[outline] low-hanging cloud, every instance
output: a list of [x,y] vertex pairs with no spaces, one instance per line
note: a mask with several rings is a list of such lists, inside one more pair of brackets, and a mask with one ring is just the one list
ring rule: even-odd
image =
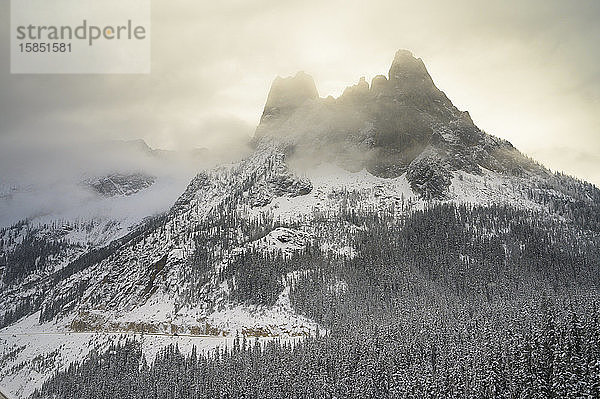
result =
[[[0,57],[0,136],[26,147],[42,140],[60,138],[67,147],[81,138],[144,139],[155,148],[186,149],[201,147],[227,148],[227,143],[246,141],[258,121],[274,75],[289,75],[303,69],[314,76],[321,95],[337,94],[364,75],[368,80],[377,74],[386,72],[397,48],[407,48],[425,61],[436,83],[460,109],[469,110],[476,123],[488,132],[510,140],[519,148],[549,166],[600,183],[596,170],[600,144],[600,49],[595,42],[600,35],[600,2],[587,0],[574,2],[550,1],[429,2],[387,1],[329,1],[283,2],[274,0],[221,2],[183,0],[176,2],[153,2],[151,75],[9,75],[9,57]],[[4,20],[0,42],[0,51],[8,55],[9,22],[8,2],[1,2],[0,10]],[[566,162],[563,153],[573,154],[574,162]]]

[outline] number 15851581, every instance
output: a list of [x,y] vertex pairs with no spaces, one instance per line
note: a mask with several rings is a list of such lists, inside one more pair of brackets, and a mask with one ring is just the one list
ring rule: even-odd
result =
[[19,46],[21,52],[32,53],[71,53],[71,43],[20,43]]

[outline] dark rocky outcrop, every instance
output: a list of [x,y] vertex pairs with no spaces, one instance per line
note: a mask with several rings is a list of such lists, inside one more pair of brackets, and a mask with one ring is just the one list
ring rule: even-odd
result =
[[416,159],[409,165],[407,173],[407,179],[411,185],[411,189],[425,199],[444,199],[451,183],[451,174],[445,162],[436,154],[430,153],[428,154],[423,154]]
[[86,184],[95,191],[103,196],[110,197],[122,195],[127,196],[134,194],[147,188],[153,185],[155,181],[155,177],[141,173],[127,174],[114,173],[106,176],[86,181]]
[[282,161],[279,165],[272,170],[265,178],[258,182],[249,193],[249,202],[252,207],[261,207],[270,203],[275,197],[295,197],[308,194],[312,191],[312,183],[307,179],[300,177],[289,171],[287,165]]

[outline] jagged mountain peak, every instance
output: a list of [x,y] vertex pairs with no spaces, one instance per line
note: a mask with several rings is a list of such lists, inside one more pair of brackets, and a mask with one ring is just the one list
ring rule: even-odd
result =
[[371,96],[370,86],[365,77],[361,77],[357,84],[350,86],[346,87],[343,93],[338,100],[343,101],[360,101],[364,102],[366,98]]
[[271,118],[282,115],[287,115],[297,108],[301,106],[308,100],[318,99],[319,95],[314,80],[311,76],[302,71],[293,76],[284,78],[277,76],[273,82],[268,96],[261,122],[266,121]]
[[454,107],[442,91],[437,88],[422,59],[414,57],[410,51],[406,50],[400,50],[396,53],[388,74],[388,84],[393,96],[408,105],[425,106],[432,108],[436,105],[448,108],[446,111],[453,111]]
[[396,52],[390,68],[389,78],[391,79],[395,77],[394,71],[404,71],[416,74],[428,74],[427,70],[424,63],[421,58],[415,57],[409,50],[401,49]]
[[[500,172],[513,174],[539,169],[507,142],[486,134],[478,128],[467,113],[459,111],[433,81],[423,61],[406,50],[399,50],[395,56],[387,77],[381,74],[373,78],[371,85],[362,77],[356,85],[348,87],[339,98],[319,98],[312,78],[304,73],[285,79],[277,78],[274,82],[260,123],[256,130],[255,141],[268,136],[291,143],[297,155],[311,158],[331,160],[349,170],[367,169],[372,174],[382,177],[397,177],[405,173],[421,182],[415,171],[424,171],[433,176],[447,176],[451,171],[458,170],[479,173],[481,167]],[[436,160],[428,168],[429,160]]]
[[401,62],[408,59],[412,59],[412,60],[416,59],[411,51],[406,49],[400,49],[395,53],[394,62],[393,60],[394,63],[399,62]]

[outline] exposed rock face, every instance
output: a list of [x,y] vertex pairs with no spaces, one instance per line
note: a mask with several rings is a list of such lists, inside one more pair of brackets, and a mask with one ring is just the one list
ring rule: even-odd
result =
[[364,100],[370,95],[370,91],[369,84],[366,82],[365,77],[361,77],[359,81],[356,85],[352,86],[346,88],[342,96],[345,99],[350,99],[355,101],[358,100]]
[[155,178],[141,173],[126,175],[116,173],[88,181],[87,183],[93,190],[102,195],[108,197],[123,195],[128,196],[134,194],[151,186],[155,183]]
[[[388,83],[389,89],[393,94],[394,98],[403,104],[408,105],[432,107],[436,105],[448,105],[453,108],[450,102],[443,92],[436,87],[422,60],[415,58],[408,50],[399,50],[396,54],[393,62],[389,71],[389,79]],[[453,110],[445,110],[452,112]]]
[[[422,60],[414,57],[409,51],[401,50],[396,53],[387,78],[381,74],[373,78],[370,86],[363,77],[356,85],[347,88],[339,98],[319,98],[312,78],[304,73],[285,79],[277,78],[273,84],[256,136],[257,141],[266,136],[285,140],[301,153],[311,158],[332,160],[348,170],[358,170],[365,168],[373,174],[382,177],[396,177],[410,171],[423,196],[444,196],[443,187],[447,187],[445,173],[457,169],[478,173],[481,167],[504,173],[518,174],[538,168],[518,152],[510,143],[486,134],[476,127],[468,113],[457,109],[442,91],[436,87]],[[437,181],[431,185],[421,180],[426,176]],[[433,149],[434,158],[422,155],[428,149]],[[434,159],[435,163],[430,169],[424,165]]]
[[293,77],[282,78],[278,76],[272,84],[261,120],[261,125],[274,121],[283,117],[287,117],[297,109],[305,104],[308,100],[314,100],[318,98],[318,92],[314,81],[312,77],[301,71]]
[[411,189],[423,198],[428,199],[439,199],[444,198],[451,183],[451,174],[443,160],[436,153],[423,153],[408,166],[407,178],[411,185]]
[[253,188],[249,193],[250,199],[250,203],[252,207],[261,207],[267,205],[276,197],[294,197],[309,194],[312,190],[312,185],[309,180],[298,176],[289,171],[287,166],[282,158],[277,160],[278,164],[273,165],[272,171]]
[[382,75],[377,75],[372,79],[371,88],[373,95],[378,96],[386,94],[386,90],[388,86],[388,80],[386,76]]

